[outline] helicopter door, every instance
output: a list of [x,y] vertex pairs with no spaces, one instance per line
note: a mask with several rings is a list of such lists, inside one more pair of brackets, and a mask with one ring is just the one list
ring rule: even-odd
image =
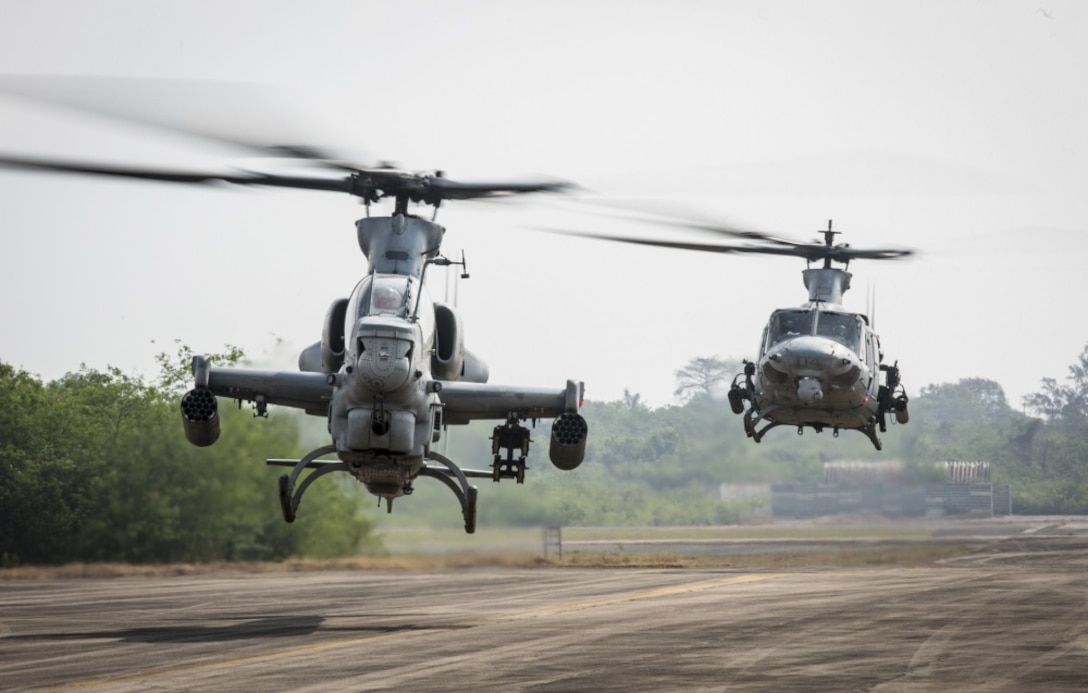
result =
[[866,329],[866,348],[865,360],[872,378],[879,386],[879,367],[882,357],[879,351],[879,340],[875,332],[870,329]]

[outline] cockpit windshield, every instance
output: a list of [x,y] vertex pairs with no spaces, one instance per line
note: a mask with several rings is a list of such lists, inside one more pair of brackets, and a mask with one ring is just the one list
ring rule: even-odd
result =
[[772,345],[787,339],[803,335],[809,335],[813,334],[812,325],[812,315],[809,311],[799,310],[781,310],[774,312],[770,318],[768,336],[768,344]]
[[860,350],[860,335],[859,320],[856,315],[849,314],[826,312],[819,312],[818,317],[816,334],[836,341],[856,352]]
[[434,307],[426,293],[414,278],[402,275],[374,273],[361,279],[351,294],[344,320],[345,344],[355,344],[355,329],[367,318],[397,319],[421,323],[423,334],[433,334]]
[[369,309],[364,315],[385,315],[401,317],[407,317],[408,301],[410,297],[410,278],[402,275],[376,275],[373,279],[369,299]]

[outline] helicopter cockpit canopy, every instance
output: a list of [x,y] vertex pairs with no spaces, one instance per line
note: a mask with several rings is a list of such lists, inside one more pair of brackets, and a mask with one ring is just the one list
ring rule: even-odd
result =
[[817,336],[827,337],[840,343],[855,352],[860,351],[860,328],[859,319],[856,315],[844,313],[824,312],[818,312],[817,317],[816,332]]
[[860,350],[860,339],[861,331],[860,320],[855,314],[830,312],[814,309],[786,309],[775,311],[772,315],[769,322],[767,347],[772,346],[787,339],[800,336],[818,336],[832,339],[856,352]]
[[410,285],[411,278],[403,275],[379,275],[374,275],[369,294],[369,309],[361,315],[381,315],[397,317],[407,317],[408,305],[408,300],[411,294]]
[[768,347],[794,337],[813,334],[813,313],[808,310],[799,310],[790,309],[774,311],[769,322]]
[[415,278],[406,275],[374,273],[363,278],[354,289],[348,303],[344,324],[346,344],[354,344],[355,332],[364,319],[377,319],[377,323],[387,324],[405,321],[419,325],[416,329],[427,335],[433,330],[434,306]]
[[416,309],[417,295],[419,290],[413,277],[403,275],[374,273],[362,279],[353,291],[347,308],[346,337],[350,343],[352,327],[358,319],[366,317],[382,317],[408,319],[413,319],[413,313]]
[[352,321],[362,317],[377,316],[408,318],[413,307],[412,302],[415,291],[412,285],[413,278],[402,275],[376,273],[361,280],[353,293],[348,311],[349,316]]

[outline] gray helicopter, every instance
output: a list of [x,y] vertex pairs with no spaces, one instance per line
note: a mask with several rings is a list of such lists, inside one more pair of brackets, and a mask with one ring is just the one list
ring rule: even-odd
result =
[[[761,334],[757,360],[744,362],[744,371],[735,377],[727,395],[732,412],[743,416],[745,434],[758,443],[772,427],[795,426],[799,435],[808,427],[820,432],[829,427],[837,438],[840,430],[857,430],[865,434],[879,451],[883,446],[877,432],[886,432],[888,414],[893,414],[899,424],[908,423],[908,398],[901,383],[898,363],[886,364],[879,338],[866,314],[849,311],[842,306],[842,296],[850,287],[851,274],[844,268],[854,259],[897,259],[913,254],[907,249],[855,249],[846,244],[836,245],[830,220],[822,242],[804,243],[702,221],[686,221],[671,217],[657,220],[643,218],[638,220],[751,241],[743,245],[665,240],[548,229],[552,232],[641,245],[719,253],[754,253],[803,257],[809,264],[802,277],[810,296],[801,307],[774,310]],[[811,263],[822,260],[823,265],[812,269]],[[842,269],[832,266],[832,262],[844,265]]]
[[[433,477],[451,489],[460,502],[466,533],[475,532],[477,489],[468,478],[513,479],[523,484],[531,439],[524,422],[552,417],[549,457],[557,468],[570,471],[581,465],[589,427],[578,411],[583,402],[584,383],[571,380],[558,390],[488,384],[488,365],[465,346],[465,328],[455,307],[430,299],[424,282],[430,266],[465,266],[439,254],[445,227],[411,213],[419,206],[437,211],[442,202],[562,190],[567,184],[556,182],[477,183],[452,180],[439,173],[416,173],[392,168],[351,166],[323,158],[317,151],[295,147],[276,150],[336,171],[326,177],[243,172],[237,175],[87,164],[78,162],[0,156],[0,166],[35,171],[129,178],[186,184],[224,183],[329,191],[354,195],[366,205],[367,215],[356,222],[357,241],[370,266],[349,295],[334,302],[325,315],[321,339],[300,352],[297,373],[214,366],[203,355],[192,358],[194,386],[180,401],[185,437],[195,446],[210,446],[221,435],[217,396],[253,403],[255,416],[267,417],[269,404],[290,407],[327,419],[331,441],[297,460],[271,459],[266,463],[292,468],[279,477],[279,496],[285,521],[294,521],[302,495],[315,480],[333,471],[350,473],[391,510],[393,499],[411,494],[418,477]],[[491,435],[493,459],[490,470],[463,469],[435,449],[449,426],[490,419],[501,421]],[[370,217],[371,203],[392,199],[392,214]]]
[[851,273],[831,265],[833,261],[847,266],[852,258],[893,259],[911,254],[909,250],[864,250],[833,244],[834,234],[830,220],[822,244],[802,244],[768,237],[774,246],[746,251],[803,256],[808,263],[823,259],[822,267],[804,269],[803,280],[809,293],[807,302],[798,308],[775,309],[762,333],[757,361],[745,361],[744,371],[736,377],[727,394],[733,414],[743,415],[745,433],[758,443],[769,429],[783,425],[796,426],[799,434],[808,426],[819,432],[830,427],[836,437],[842,428],[863,432],[878,451],[883,447],[876,431],[886,432],[887,414],[893,413],[900,424],[908,423],[908,398],[901,383],[898,364],[885,364],[880,341],[867,315],[844,309],[841,296],[850,288]]

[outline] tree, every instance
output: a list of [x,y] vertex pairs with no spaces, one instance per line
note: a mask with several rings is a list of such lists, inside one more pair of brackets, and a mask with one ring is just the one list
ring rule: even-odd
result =
[[254,422],[248,412],[231,407],[223,407],[224,434],[213,448],[196,448],[184,441],[175,389],[181,382],[165,371],[159,387],[111,368],[104,372],[84,368],[49,384],[0,362],[0,490],[0,565],[51,564],[75,561],[183,562],[223,560],[271,560],[293,556],[343,556],[373,547],[370,519],[362,513],[360,490],[330,481],[316,484],[307,498],[307,511],[293,524],[284,523],[275,499],[275,475],[261,461],[269,457],[300,455],[300,418],[289,411],[276,411],[274,422]]
[[[193,349],[179,340],[175,340],[176,353],[172,356],[163,351],[156,355],[155,359],[160,369],[158,384],[159,388],[164,391],[179,394],[189,389],[192,385],[192,375],[191,366],[194,355]],[[234,366],[244,361],[245,355],[243,350],[233,345],[225,345],[223,352],[205,354],[206,359],[217,365]]]
[[948,420],[975,423],[990,423],[1009,418],[1014,412],[1009,405],[1003,389],[997,382],[982,378],[961,378],[957,383],[946,383],[929,385],[922,388],[918,397],[927,399],[927,413],[936,420]]
[[624,408],[628,411],[634,412],[639,411],[645,411],[649,408],[642,402],[640,393],[632,393],[627,389],[625,387],[622,400]]
[[1059,385],[1053,378],[1043,378],[1042,383],[1042,391],[1024,397],[1024,405],[1030,410],[1044,417],[1050,421],[1073,426],[1083,425],[1088,419],[1088,346],[1086,344],[1075,363],[1069,367],[1068,385]]
[[697,357],[690,360],[687,365],[675,372],[677,380],[677,386],[673,393],[683,402],[700,397],[710,397],[720,390],[721,385],[733,375],[741,370],[741,364],[735,360],[725,360],[713,355],[713,357]]

